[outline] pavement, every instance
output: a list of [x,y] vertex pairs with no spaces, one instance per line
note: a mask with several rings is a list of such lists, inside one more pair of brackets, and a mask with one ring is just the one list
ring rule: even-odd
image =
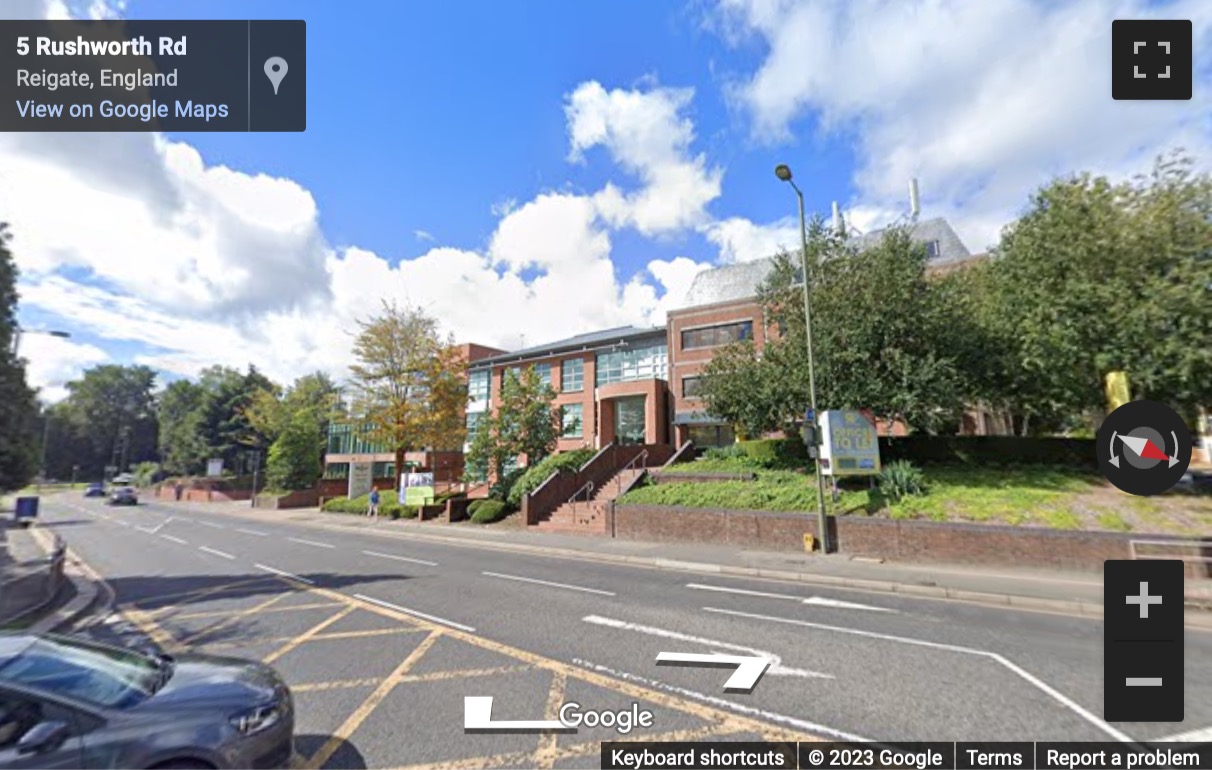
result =
[[[1097,576],[997,572],[855,562],[842,558],[664,545],[424,523],[379,521],[312,511],[258,511],[244,505],[149,503],[128,509],[68,495],[47,498],[41,526],[64,535],[81,565],[112,593],[114,606],[68,628],[123,645],[152,645],[178,653],[194,650],[266,660],[281,671],[298,697],[299,767],[573,768],[599,766],[598,741],[621,737],[603,728],[544,734],[469,734],[463,730],[464,696],[492,696],[492,719],[550,720],[563,702],[597,710],[651,710],[654,724],[623,737],[634,739],[887,740],[1212,740],[1212,635],[1191,612],[1186,633],[1185,721],[1181,724],[1109,723],[1102,720],[1102,622],[1089,605],[1102,602]],[[773,665],[751,693],[724,692],[721,669],[655,665],[660,652],[750,654],[769,658]]]

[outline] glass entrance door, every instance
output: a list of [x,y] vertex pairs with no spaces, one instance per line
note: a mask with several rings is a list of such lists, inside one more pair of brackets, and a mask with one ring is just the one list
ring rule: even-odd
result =
[[614,403],[615,441],[620,445],[645,444],[645,396],[620,398]]

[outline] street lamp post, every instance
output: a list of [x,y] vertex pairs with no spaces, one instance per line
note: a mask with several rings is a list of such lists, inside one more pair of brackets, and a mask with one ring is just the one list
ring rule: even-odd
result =
[[[776,176],[782,181],[789,183],[797,195],[802,245],[801,259],[803,294],[806,328],[806,340],[810,397],[810,403],[813,419],[812,431],[814,444],[818,441],[815,426],[818,417],[814,370],[814,359],[812,333],[812,322],[809,279],[808,250],[805,211],[803,194],[793,180],[791,169],[787,165],[781,164],[775,168]],[[818,498],[818,520],[822,553],[829,553],[832,549],[825,503],[824,482],[821,468],[819,444],[816,444],[815,463]]]
[[22,334],[44,334],[50,336],[66,339],[70,339],[71,335],[69,332],[58,330],[26,329],[19,326],[15,327],[11,347],[11,353],[14,359],[18,356]]

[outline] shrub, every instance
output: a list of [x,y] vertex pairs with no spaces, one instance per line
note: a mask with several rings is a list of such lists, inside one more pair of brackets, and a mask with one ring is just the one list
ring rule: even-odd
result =
[[467,507],[467,514],[469,517],[475,513],[487,500],[487,498],[473,500]]
[[746,452],[738,443],[721,447],[713,447],[706,450],[703,454],[703,458],[714,460],[721,460],[744,459],[749,457]]
[[912,435],[904,437],[880,437],[880,456],[886,461],[909,460],[921,465],[969,465],[987,467],[1004,467],[1047,466],[1069,469],[1098,469],[1094,441],[1089,439],[1003,436],[945,436]]
[[518,507],[525,496],[541,485],[553,473],[560,470],[577,470],[595,455],[595,450],[586,448],[561,453],[549,456],[538,463],[526,469],[512,486],[505,499],[511,506]]
[[926,494],[926,480],[922,471],[907,460],[895,460],[884,466],[878,478],[878,488],[884,499],[894,503],[908,496],[917,496]]
[[728,446],[709,449],[704,454],[705,459],[732,461],[738,464],[757,468],[776,469],[790,469],[802,467],[808,460],[806,448],[801,439],[781,438],[779,439],[763,439],[744,441]]
[[498,500],[493,500],[490,499],[481,501],[481,505],[477,506],[475,511],[471,515],[471,521],[480,524],[486,524],[495,522],[505,517],[509,510],[505,502]]
[[527,472],[528,468],[517,468],[507,473],[490,487],[489,498],[503,501],[507,500],[510,492],[518,480]]
[[[369,495],[363,495],[356,498],[339,497],[328,500],[322,505],[322,510],[328,512],[350,513],[365,514],[369,507]],[[388,515],[391,507],[400,505],[397,492],[390,490],[380,491],[380,513]]]

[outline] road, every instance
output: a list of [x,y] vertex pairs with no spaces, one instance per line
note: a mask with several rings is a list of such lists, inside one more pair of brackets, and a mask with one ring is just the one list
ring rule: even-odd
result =
[[[1212,728],[1212,634],[1188,627],[1186,639],[1186,720],[1182,725],[1104,723],[1102,719],[1102,621],[1040,612],[742,578],[721,577],[421,541],[396,532],[318,529],[284,519],[273,524],[153,502],[133,508],[108,508],[100,501],[59,495],[45,501],[44,525],[55,529],[114,589],[121,610],[86,632],[129,645],[148,638],[169,651],[189,649],[268,660],[283,672],[298,696],[300,764],[312,767],[597,767],[597,741],[619,737],[601,728],[562,734],[465,734],[462,728],[464,696],[494,696],[493,719],[553,719],[561,702],[576,701],[586,708],[620,710],[636,703],[653,712],[654,724],[627,737],[651,739],[1088,740],[1152,740]],[[724,692],[725,669],[655,665],[659,652],[764,654],[775,662],[750,694]]]

